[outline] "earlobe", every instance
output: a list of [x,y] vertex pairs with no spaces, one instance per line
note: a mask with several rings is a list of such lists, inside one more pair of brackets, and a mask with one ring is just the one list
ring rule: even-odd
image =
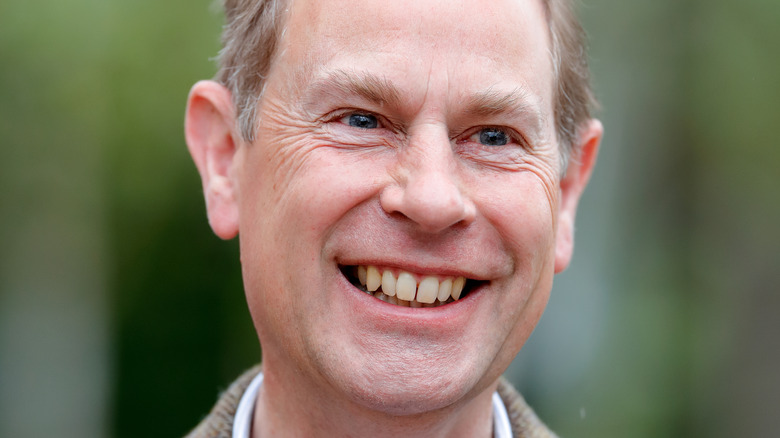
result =
[[560,183],[561,194],[559,207],[558,226],[556,238],[555,273],[562,272],[568,266],[573,252],[574,240],[574,225],[577,206],[581,195],[587,184],[595,164],[599,146],[603,133],[603,126],[599,120],[591,119],[581,128],[578,144],[574,145],[573,152],[567,171]]
[[209,221],[214,232],[222,239],[234,238],[238,232],[238,220],[237,187],[232,170],[235,164],[237,148],[234,138],[234,113],[229,90],[214,81],[201,81],[194,85],[189,95],[185,119],[185,136],[189,151],[201,176]]

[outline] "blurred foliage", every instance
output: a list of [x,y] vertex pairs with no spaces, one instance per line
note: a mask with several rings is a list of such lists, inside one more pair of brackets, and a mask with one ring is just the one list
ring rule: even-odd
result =
[[[618,2],[587,0],[580,8],[591,37],[593,69],[607,131],[599,166],[582,206],[577,251],[571,271],[557,281],[547,315],[521,355],[520,387],[545,420],[564,436],[696,437],[767,436],[778,427],[773,409],[780,403],[780,353],[776,352],[778,295],[776,274],[780,199],[777,193],[779,155],[774,129],[780,120],[780,26],[780,3],[771,0]],[[17,242],[45,267],[63,272],[99,270],[106,279],[111,343],[110,436],[182,436],[210,409],[218,393],[243,369],[260,360],[260,351],[243,298],[237,241],[221,242],[208,229],[198,175],[189,159],[181,132],[184,106],[190,85],[215,73],[212,59],[219,50],[220,13],[209,1],[36,0],[0,3],[0,197],[2,242]],[[18,235],[30,223],[41,223],[34,233]],[[5,267],[19,254],[1,253]]]
[[67,223],[58,213],[53,220],[59,234],[70,234],[79,217],[101,216],[104,227],[81,239],[104,240],[111,258],[105,265],[112,311],[113,365],[112,435],[120,437],[184,435],[211,408],[219,388],[224,388],[240,371],[260,360],[259,348],[243,299],[237,242],[222,243],[209,232],[198,178],[183,141],[183,110],[189,88],[196,80],[214,75],[213,57],[218,50],[221,17],[207,1],[144,1],[4,2],[0,7],[0,45],[4,65],[0,69],[0,120],[2,131],[3,186],[13,188],[4,195],[3,231],[13,233],[14,222],[30,220],[24,215],[14,215],[14,209],[30,213],[25,203],[58,203],[62,211],[74,210],[73,199],[85,190],[93,194]]
[[208,10],[205,1],[199,6],[183,1],[161,3],[151,1],[116,4],[116,17],[121,17],[113,31],[117,38],[111,48],[118,55],[105,68],[111,82],[111,148],[108,174],[110,192],[108,199],[112,239],[116,255],[114,276],[117,364],[115,420],[116,436],[151,436],[150,429],[158,436],[177,436],[188,430],[211,408],[219,388],[224,388],[238,373],[259,360],[259,349],[243,298],[237,242],[224,243],[215,238],[208,229],[198,177],[186,151],[182,133],[183,108],[189,88],[198,79],[210,77],[215,69],[209,59],[217,53],[221,16]]
[[[591,57],[597,91],[603,103],[602,118],[606,126],[606,136],[592,183],[582,202],[577,251],[571,271],[558,280],[546,316],[522,354],[541,355],[568,337],[581,340],[592,352],[588,355],[557,354],[565,364],[587,356],[587,367],[572,366],[551,378],[559,380],[573,369],[581,371],[580,379],[555,393],[555,383],[542,378],[550,362],[538,364],[521,380],[524,391],[562,436],[710,437],[774,435],[779,426],[771,407],[780,404],[780,349],[772,348],[780,332],[778,276],[780,201],[776,188],[780,182],[780,151],[775,146],[774,128],[780,120],[780,26],[780,3],[762,0],[741,2],[715,1],[607,2],[588,0],[580,8],[591,38]],[[601,319],[596,342],[581,325],[573,325],[561,311],[563,299],[584,304],[575,310]],[[581,263],[599,272],[595,281],[589,280],[594,270],[577,270]],[[598,264],[588,260],[595,253],[603,257]],[[589,311],[595,303],[608,311]],[[557,330],[558,338],[544,335]]]

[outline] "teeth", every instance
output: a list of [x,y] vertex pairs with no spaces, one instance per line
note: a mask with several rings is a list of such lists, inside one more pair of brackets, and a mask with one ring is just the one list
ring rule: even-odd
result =
[[378,270],[375,266],[368,266],[366,270],[367,274],[366,281],[366,287],[368,291],[373,292],[377,290],[381,284],[381,277]]
[[417,295],[416,300],[422,303],[426,303],[431,304],[437,299],[439,286],[439,280],[435,277],[430,277],[430,276],[423,279],[420,283],[418,287]]
[[401,306],[418,308],[423,307],[435,307],[454,300],[459,300],[465,286],[466,281],[465,277],[445,278],[441,282],[437,276],[427,276],[422,278],[419,285],[414,275],[408,272],[402,271],[396,277],[390,269],[381,271],[377,266],[357,266],[357,276],[360,283],[370,295],[389,303]]
[[440,283],[437,297],[439,301],[443,302],[450,298],[452,289],[452,283],[453,283],[452,279],[448,278]]
[[398,299],[408,301],[414,300],[417,286],[416,282],[413,276],[409,273],[405,272],[401,272],[398,277],[396,288],[396,292]]
[[396,295],[396,283],[397,283],[395,278],[390,270],[385,270],[382,276],[381,287],[382,285],[382,292],[388,296],[392,297]]
[[452,290],[451,294],[454,300],[458,300],[464,287],[465,283],[465,278],[463,277],[458,277],[453,281]]

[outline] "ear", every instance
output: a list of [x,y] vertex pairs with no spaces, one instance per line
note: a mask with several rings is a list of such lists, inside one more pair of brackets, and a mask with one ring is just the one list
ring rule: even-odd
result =
[[185,120],[185,136],[189,151],[201,176],[210,227],[221,239],[231,239],[238,234],[237,184],[232,172],[236,160],[235,123],[234,109],[232,104],[230,91],[223,86],[213,81],[202,81],[195,84],[191,90],[188,99]]
[[560,183],[561,194],[559,207],[558,226],[556,238],[555,273],[560,273],[568,267],[573,251],[574,227],[577,206],[581,195],[590,177],[595,162],[603,132],[603,127],[600,121],[591,118],[581,129],[577,144],[573,148],[573,154],[566,173]]

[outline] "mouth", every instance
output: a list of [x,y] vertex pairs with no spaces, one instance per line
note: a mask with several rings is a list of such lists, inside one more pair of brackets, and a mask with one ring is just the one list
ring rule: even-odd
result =
[[421,275],[401,270],[379,267],[371,265],[358,265],[356,266],[340,266],[340,270],[352,285],[369,295],[393,305],[416,308],[428,308],[437,307],[449,304],[464,298],[486,282],[466,278],[462,276],[449,276]]

